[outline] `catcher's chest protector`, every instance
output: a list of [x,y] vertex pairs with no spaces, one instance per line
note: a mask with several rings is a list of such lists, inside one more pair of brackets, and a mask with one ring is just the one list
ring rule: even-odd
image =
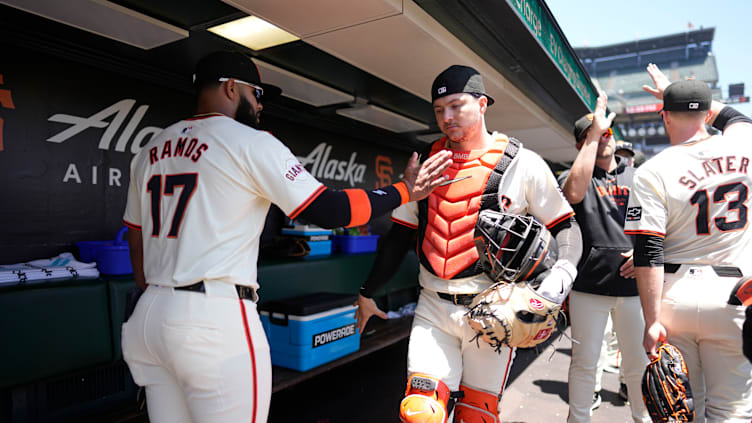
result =
[[[503,172],[519,150],[519,142],[498,133],[494,143],[489,150],[455,151],[452,158],[454,164],[444,173],[452,179],[467,178],[447,185],[438,187],[424,200],[419,203],[419,238],[418,251],[422,265],[440,278],[447,279],[471,276],[482,273],[476,264],[478,255],[473,238],[476,223],[480,210],[490,208],[499,211],[498,190]],[[446,138],[442,138],[432,145],[430,156],[444,149]]]

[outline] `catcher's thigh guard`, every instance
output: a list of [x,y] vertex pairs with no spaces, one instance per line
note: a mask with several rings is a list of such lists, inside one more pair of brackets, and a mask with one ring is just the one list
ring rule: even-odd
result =
[[445,423],[447,420],[447,406],[450,396],[450,391],[447,385],[439,379],[423,374],[416,373],[410,376],[407,385],[405,396],[400,405],[400,421],[404,423]]
[[454,410],[455,416],[454,420],[457,422],[472,423],[498,423],[498,396],[485,392],[470,388],[464,385],[460,385],[460,391],[464,393],[455,406]]

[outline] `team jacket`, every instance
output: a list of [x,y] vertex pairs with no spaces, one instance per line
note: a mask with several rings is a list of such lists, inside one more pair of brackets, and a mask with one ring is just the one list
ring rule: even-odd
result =
[[[633,237],[624,234],[624,221],[635,168],[626,165],[626,163],[616,156],[617,166],[611,173],[595,165],[590,184],[582,202],[571,205],[575,211],[575,218],[582,229],[583,251],[578,267],[578,275],[573,286],[574,290],[600,295],[617,296],[634,296],[638,295],[635,279],[625,279],[619,275],[619,267],[627,260],[620,255],[633,248]],[[569,173],[569,169],[560,175],[559,183],[563,185]]]

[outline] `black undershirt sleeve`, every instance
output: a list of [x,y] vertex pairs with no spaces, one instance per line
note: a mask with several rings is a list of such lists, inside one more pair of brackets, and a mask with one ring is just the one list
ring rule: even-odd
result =
[[391,228],[382,241],[377,253],[373,266],[368,277],[363,285],[360,289],[360,295],[370,298],[390,280],[396,273],[410,248],[415,246],[415,237],[418,231],[403,225],[394,223]]
[[733,108],[729,106],[725,106],[718,114],[713,124],[713,127],[722,131],[724,131],[729,126],[735,123],[748,123],[752,124],[752,119]]
[[[347,226],[351,221],[351,206],[349,198],[345,191],[326,189],[309,205],[297,216],[322,228],[329,229]],[[370,202],[371,212],[371,218],[380,216],[398,207],[401,203],[401,197],[399,191],[391,184],[390,186],[369,191],[365,191]]]
[[660,236],[639,234],[635,236],[634,261],[634,265],[637,267],[656,267],[664,265],[664,239]]

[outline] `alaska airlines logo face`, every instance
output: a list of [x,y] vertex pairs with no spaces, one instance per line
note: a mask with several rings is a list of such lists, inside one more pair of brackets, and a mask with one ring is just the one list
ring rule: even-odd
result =
[[[11,90],[7,89],[0,89],[0,108],[15,109],[11,94]],[[4,141],[3,136],[4,120],[0,117],[0,151],[4,151]],[[4,83],[2,74],[0,74],[0,86]]]
[[314,177],[338,181],[347,181],[352,187],[359,183],[363,183],[366,170],[366,164],[356,162],[357,156],[357,152],[352,152],[350,156],[349,160],[338,160],[330,157],[332,146],[324,142],[322,142],[315,147],[306,157],[297,156],[303,166],[307,167],[311,165],[310,172]]
[[[68,128],[50,137],[46,141],[54,143],[62,143],[91,128],[101,129],[106,128],[99,141],[98,148],[104,150],[113,150],[119,152],[125,152],[130,141],[130,152],[134,154],[139,152],[148,141],[156,134],[162,131],[162,128],[154,127],[143,127],[137,133],[136,131],[140,123],[150,106],[142,105],[137,108],[125,125],[113,146],[113,141],[116,135],[126,121],[136,103],[135,99],[124,99],[95,113],[91,116],[85,117],[59,113],[49,117],[47,121],[71,125]],[[112,118],[108,123],[105,119]]]

